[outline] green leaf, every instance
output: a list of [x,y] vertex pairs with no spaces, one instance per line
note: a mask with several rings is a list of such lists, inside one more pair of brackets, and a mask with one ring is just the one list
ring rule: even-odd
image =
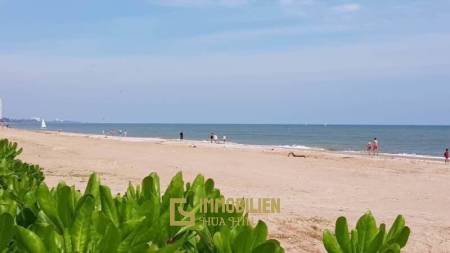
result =
[[358,237],[359,235],[358,242],[359,242],[358,247],[359,253],[365,253],[367,248],[368,248],[370,243],[376,235],[378,232],[375,219],[374,218],[370,211],[369,211],[360,218],[357,223],[356,228],[358,232]]
[[184,194],[184,184],[182,174],[181,172],[178,172],[172,179],[164,194],[162,198],[162,212],[168,210],[171,197],[172,198],[183,198]]
[[30,253],[46,253],[47,251],[45,246],[42,240],[33,232],[20,226],[15,226],[16,228],[17,241],[19,246]]
[[351,236],[351,241],[352,253],[357,253],[358,251],[358,231],[354,229],[353,231],[352,229]]
[[267,240],[268,233],[268,229],[266,225],[263,221],[258,221],[257,225],[256,226],[253,231],[254,235],[254,243],[253,247],[256,247],[263,243]]
[[385,236],[385,225],[381,223],[380,228],[378,233],[375,237],[370,243],[366,251],[366,253],[377,253],[382,247]]
[[52,222],[55,227],[60,234],[62,234],[64,226],[60,218],[59,219],[57,204],[55,200],[51,195],[48,188],[45,184],[41,184],[37,190],[37,200],[40,207],[46,215]]
[[110,190],[109,187],[101,185],[100,188],[101,205],[102,211],[105,215],[107,217],[111,220],[117,228],[119,224],[119,220],[117,210]]
[[278,241],[273,240],[269,240],[265,242],[257,247],[253,249],[252,253],[276,253],[283,252],[280,247],[280,245]]
[[101,241],[98,249],[100,253],[112,253],[117,252],[117,249],[120,242],[120,234],[118,229],[111,223],[107,228],[103,237]]
[[234,241],[232,246],[233,250],[233,253],[247,253],[252,251],[252,247],[254,242],[254,238],[253,234],[251,230],[252,229],[247,226],[242,226],[241,230]]
[[65,227],[70,227],[73,221],[74,209],[74,197],[72,191],[72,190],[69,186],[63,185],[65,186],[58,187],[56,194],[58,210],[58,213],[61,220]]
[[160,198],[160,185],[159,176],[155,173],[151,173],[151,174],[143,179],[142,184],[142,191],[144,198],[144,199],[148,200],[156,197]]
[[343,253],[335,236],[334,236],[327,230],[325,230],[323,234],[323,241],[325,248],[326,249],[328,253]]
[[69,229],[67,228],[65,228],[63,232],[63,237],[65,253],[69,253],[73,252],[72,241],[71,235]]
[[190,188],[190,192],[192,192],[193,193],[192,204],[195,207],[201,205],[203,200],[206,198],[205,183],[204,177],[202,175],[198,175],[194,180],[191,187]]
[[207,195],[208,193],[208,195],[212,193],[213,193],[214,189],[214,181],[212,179],[208,179],[205,183],[205,190]]
[[96,206],[99,207],[101,202],[100,201],[100,181],[96,173],[92,173],[89,178],[89,180],[85,190],[85,195],[89,194],[93,196],[95,200]]
[[335,233],[336,238],[340,246],[340,247],[344,253],[352,253],[350,238],[350,233],[349,233],[347,221],[345,217],[339,217],[336,222]]
[[411,233],[410,228],[405,226],[401,233],[397,236],[396,242],[401,248],[405,247],[406,244],[408,240],[410,233]]
[[74,221],[70,229],[70,233],[72,241],[72,247],[74,252],[84,252],[88,244],[89,238],[89,234],[91,223],[92,214],[95,208],[95,202],[94,198],[90,195],[84,195],[80,200],[76,209]]
[[8,245],[14,234],[13,232],[14,224],[14,218],[8,213],[4,213],[0,215],[0,252],[7,248]]
[[220,232],[216,232],[213,237],[213,242],[218,251],[218,253],[232,253],[231,248],[229,243],[229,239],[223,234]]
[[48,251],[51,253],[57,253],[64,252],[64,240],[62,236],[58,234],[53,230],[46,236],[45,240],[44,240],[47,246]]
[[402,215],[398,215],[390,229],[387,235],[387,241],[395,240],[395,239],[401,232],[405,226],[405,221]]
[[392,243],[396,243],[397,244],[402,248],[405,246],[408,240],[410,233],[411,232],[409,228],[405,226],[405,221],[403,217],[404,216],[399,215],[394,222],[387,236],[386,240],[388,244]]
[[400,247],[398,244],[391,244],[389,247],[382,251],[380,252],[383,253],[399,253],[401,248]]

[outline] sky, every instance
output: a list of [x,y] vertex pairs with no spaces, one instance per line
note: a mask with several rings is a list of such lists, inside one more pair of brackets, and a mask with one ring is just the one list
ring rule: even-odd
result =
[[303,0],[70,0],[39,1],[0,0],[0,97],[3,101],[4,116],[12,118],[42,117],[47,120],[62,119],[90,122],[195,123],[271,123],[386,124],[433,124],[450,125],[450,0],[381,0],[377,1]]

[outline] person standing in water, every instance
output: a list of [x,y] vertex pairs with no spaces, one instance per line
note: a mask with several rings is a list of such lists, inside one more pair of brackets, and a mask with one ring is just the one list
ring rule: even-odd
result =
[[214,132],[213,134],[211,131],[209,138],[210,136],[210,142],[213,143]]
[[374,155],[377,155],[379,151],[380,147],[380,145],[378,139],[375,137],[372,143],[373,147],[372,145],[372,151]]
[[224,135],[222,139],[223,139],[223,143],[225,144],[227,139],[228,138]]
[[184,133],[182,132],[180,132],[179,135],[180,140],[183,140],[184,138]]
[[367,150],[368,155],[371,155],[372,149],[373,144],[371,143],[373,142],[369,141],[366,147],[366,152]]
[[444,153],[445,163],[446,165],[449,161],[449,159],[450,153],[449,155],[449,150],[447,147]]

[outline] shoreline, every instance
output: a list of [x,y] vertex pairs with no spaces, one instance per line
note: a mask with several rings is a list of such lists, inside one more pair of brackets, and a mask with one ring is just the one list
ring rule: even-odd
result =
[[222,143],[212,143],[208,140],[199,140],[185,139],[181,140],[177,139],[170,139],[158,137],[143,137],[121,136],[115,136],[87,133],[81,133],[60,131],[48,130],[35,130],[31,129],[11,128],[17,130],[29,131],[38,133],[42,132],[47,133],[58,134],[68,136],[80,136],[101,139],[106,139],[129,142],[146,142],[151,143],[162,142],[174,144],[205,145],[212,147],[219,147],[239,149],[260,150],[284,152],[294,152],[292,151],[305,152],[309,151],[318,152],[322,152],[341,155],[351,155],[363,157],[374,158],[381,157],[397,159],[407,159],[427,161],[441,162],[445,161],[443,157],[429,155],[402,153],[385,153],[381,152],[376,155],[368,155],[366,151],[344,150],[332,150],[323,148],[303,146],[304,145],[281,145],[259,144],[248,144],[232,142]]
[[[254,139],[248,139],[248,135],[245,141],[241,142],[227,139],[227,147],[233,145],[240,148],[263,149],[277,149],[302,152],[311,150],[316,151],[323,151],[348,155],[357,155],[368,156],[366,149],[366,143],[361,143],[350,140],[348,143],[340,141],[335,142],[329,142],[325,145],[312,145],[297,144],[302,142],[301,140],[293,144],[289,141],[280,141],[288,144],[270,144],[274,140],[269,140],[267,144],[255,143]],[[385,138],[390,141],[389,145],[393,152],[384,152],[383,141],[380,152],[375,156],[395,158],[405,158],[422,160],[439,161],[443,160],[443,151],[441,155],[441,147],[426,151],[422,149],[409,149],[404,147],[409,147],[416,145],[412,143],[405,144],[401,141],[397,142],[395,139]],[[77,128],[67,129],[54,127],[50,129],[41,129],[37,127],[18,127],[13,124],[10,128],[38,132],[45,131],[57,133],[77,134],[104,137],[101,133],[102,128],[88,130],[83,128]],[[105,135],[109,138],[121,138],[125,137],[130,141],[180,141],[177,137],[175,139],[173,135],[168,136],[163,134],[163,137],[157,136],[147,136],[150,134],[145,132],[144,136],[133,136]],[[332,126],[367,127],[365,126],[384,127],[449,127],[441,125],[366,125],[329,125]],[[82,125],[102,125],[115,124],[120,125],[114,127],[123,127],[137,125],[147,125],[147,123],[138,124],[130,123],[76,123]],[[210,140],[198,136],[198,133],[194,139],[185,139],[183,141],[195,143],[209,143]],[[249,125],[247,124],[179,124],[182,125],[219,125]],[[170,126],[178,124],[166,123],[149,123],[149,125],[166,125]],[[256,124],[256,126],[265,125],[270,125],[278,126],[275,124]],[[292,126],[300,126],[297,123]],[[395,145],[403,145],[403,148]],[[295,135],[290,137],[296,139]],[[262,141],[259,138],[256,142]],[[310,125],[313,126],[322,126],[320,125]],[[286,126],[281,123],[280,126]],[[443,147],[447,146],[444,143]],[[323,138],[327,138],[325,135]]]

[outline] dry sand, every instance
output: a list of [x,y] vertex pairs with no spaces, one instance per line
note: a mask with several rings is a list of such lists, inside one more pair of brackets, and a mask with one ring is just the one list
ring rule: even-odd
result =
[[287,158],[287,150],[244,148],[237,146],[184,141],[123,138],[106,138],[95,136],[42,132],[36,132],[2,128],[0,132],[0,138],[8,138],[19,143],[25,149],[20,158],[28,162],[41,165],[44,169],[47,183],[53,185],[61,180],[84,187],[89,174],[94,171],[99,173],[103,181],[111,186],[113,191],[120,192],[125,190],[129,181],[137,183],[153,170],[159,173],[164,188],[177,171],[182,171],[186,180],[191,180],[200,173],[215,180],[217,186],[228,197],[266,197],[281,198],[281,213],[260,217],[268,223],[271,237],[281,241],[287,252],[325,252],[321,243],[322,229],[333,228],[334,219],[342,215],[347,216],[353,226],[359,216],[370,209],[378,220],[390,225],[397,214],[403,214],[413,232],[405,252],[450,252],[450,167],[439,161],[386,157],[369,157],[362,155],[352,155],[318,151],[308,151],[296,152],[307,155],[307,158]]

